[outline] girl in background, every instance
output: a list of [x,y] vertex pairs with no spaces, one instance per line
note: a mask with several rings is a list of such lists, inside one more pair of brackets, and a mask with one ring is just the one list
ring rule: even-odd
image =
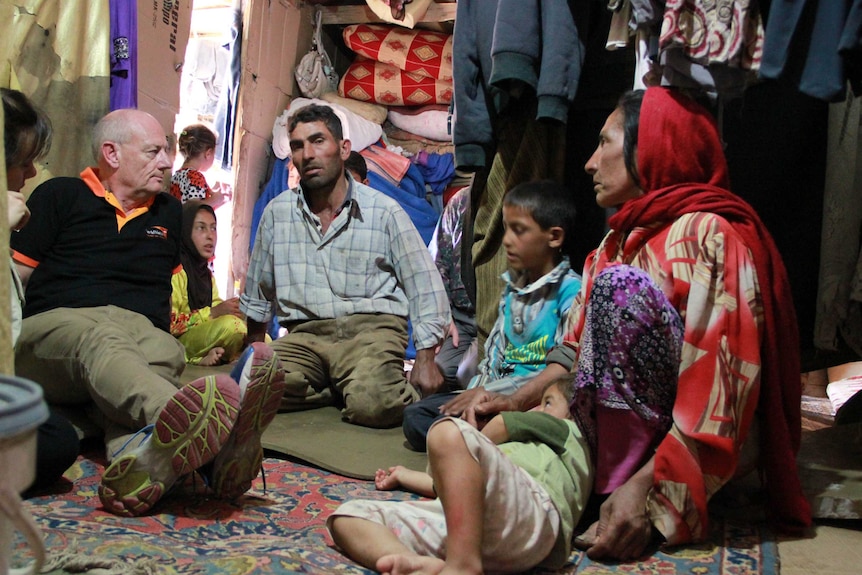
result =
[[230,195],[230,187],[218,182],[214,189],[209,186],[203,173],[212,167],[214,161],[217,136],[214,132],[202,124],[196,124],[185,127],[180,133],[178,139],[178,148],[184,159],[182,166],[171,178],[171,194],[185,204],[188,200],[199,200],[215,209],[222,205]]
[[172,276],[172,296],[171,333],[185,346],[187,363],[208,366],[229,362],[238,357],[243,348],[247,331],[244,317],[239,310],[238,297],[222,301],[219,295],[217,285],[208,265],[214,255],[217,242],[217,230],[215,212],[211,206],[193,199],[183,205],[182,241],[180,257],[183,269]]

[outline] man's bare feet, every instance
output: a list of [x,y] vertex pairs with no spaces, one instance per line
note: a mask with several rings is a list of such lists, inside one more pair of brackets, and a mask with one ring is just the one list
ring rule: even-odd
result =
[[405,555],[387,555],[380,558],[377,562],[376,569],[384,575],[437,575],[441,573],[446,566],[445,562],[439,558],[424,556],[403,554]]
[[375,485],[378,490],[392,490],[397,489],[402,486],[401,482],[398,475],[406,469],[401,465],[388,468],[388,470],[378,469],[375,475]]
[[203,366],[212,366],[217,365],[220,363],[225,351],[223,347],[217,347],[212,349],[211,349],[205,357],[201,359],[198,365]]

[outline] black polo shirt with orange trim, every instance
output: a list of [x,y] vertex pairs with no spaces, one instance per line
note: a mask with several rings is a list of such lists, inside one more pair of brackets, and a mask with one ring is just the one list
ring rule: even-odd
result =
[[166,193],[159,193],[146,205],[126,215],[116,198],[103,187],[95,170],[88,167],[79,178],[59,177],[46,181],[34,190],[27,203],[32,215],[29,222],[20,232],[12,234],[11,245],[15,262],[35,268],[26,286],[24,318],[60,307],[76,308],[115,305],[144,315],[158,328],[168,331],[170,318],[171,274],[179,268],[182,208],[179,201]]

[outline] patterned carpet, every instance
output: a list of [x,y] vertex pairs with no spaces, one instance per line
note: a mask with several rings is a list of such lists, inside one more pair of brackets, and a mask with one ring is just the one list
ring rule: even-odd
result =
[[[26,506],[44,532],[49,558],[46,573],[88,572],[101,575],[172,573],[195,574],[277,574],[300,573],[366,574],[371,573],[344,558],[334,547],[324,526],[326,517],[342,502],[351,498],[395,499],[413,497],[402,492],[376,492],[372,483],[348,479],[295,462],[266,458],[266,493],[259,478],[252,491],[236,504],[208,498],[200,486],[187,482],[173,490],[156,508],[154,514],[134,519],[116,517],[102,510],[96,493],[103,462],[81,457],[65,476],[69,481],[59,489],[27,499]],[[761,529],[728,522],[716,526],[712,543],[659,552],[637,563],[614,565],[596,564],[577,552],[562,573],[595,575],[609,573],[648,574],[687,573],[701,575],[777,575],[779,571],[776,540]],[[16,538],[13,566],[28,556],[22,538]]]

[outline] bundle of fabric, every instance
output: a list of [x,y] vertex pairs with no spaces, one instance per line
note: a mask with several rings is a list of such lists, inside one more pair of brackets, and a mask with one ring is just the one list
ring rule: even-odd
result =
[[388,121],[398,132],[386,131],[389,135],[399,139],[410,140],[423,139],[452,144],[452,127],[453,121],[449,105],[429,105],[417,107],[397,107],[393,106],[388,108]]
[[[367,4],[377,17],[387,22],[412,29],[425,15],[433,0],[366,0]],[[453,2],[456,0],[442,0],[448,2]]]
[[[452,78],[452,35],[424,30],[413,30],[398,26],[379,24],[358,24],[345,27],[343,34],[344,44],[358,56],[345,73],[339,86],[339,95],[362,104],[384,106],[387,111],[383,129],[390,148],[412,159],[422,152],[421,160],[415,165],[425,178],[431,192],[428,196],[438,212],[442,210],[442,192],[454,174],[454,168],[444,156],[452,151],[452,115],[449,108],[453,97]],[[394,178],[393,185],[403,187],[401,181],[403,174],[381,172],[371,159],[369,169],[383,176]],[[425,197],[425,184],[417,195]]]

